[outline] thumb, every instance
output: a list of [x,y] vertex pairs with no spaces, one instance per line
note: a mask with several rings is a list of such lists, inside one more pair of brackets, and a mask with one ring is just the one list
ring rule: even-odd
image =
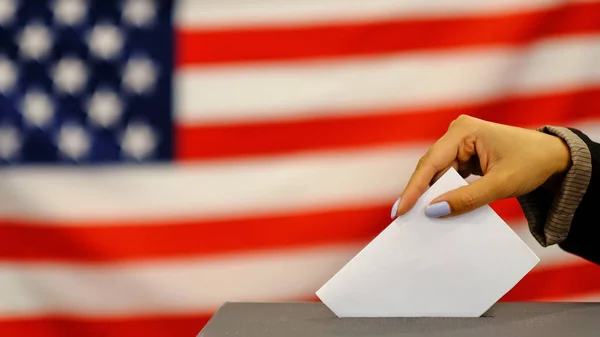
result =
[[465,213],[504,197],[503,191],[506,189],[506,183],[499,174],[490,173],[469,184],[447,192],[435,198],[425,210],[425,214],[429,217],[442,217],[453,216]]

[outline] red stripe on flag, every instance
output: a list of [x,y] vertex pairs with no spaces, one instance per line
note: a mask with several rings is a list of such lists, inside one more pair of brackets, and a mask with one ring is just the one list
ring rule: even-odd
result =
[[[381,232],[391,221],[389,217],[393,199],[389,204],[373,207],[334,210],[256,218],[247,218],[216,221],[172,221],[150,224],[120,223],[116,221],[105,224],[88,222],[75,226],[31,223],[15,220],[0,220],[0,259],[7,261],[68,261],[101,262],[141,260],[160,258],[239,253],[252,251],[296,248],[369,241]],[[514,198],[493,203],[493,207],[504,220],[511,221],[524,219],[520,207]]]
[[416,20],[402,20],[333,24],[303,27],[273,27],[220,30],[197,30],[178,27],[176,36],[177,42],[177,65],[182,66],[215,63],[301,59],[373,54],[402,51],[447,49],[460,47],[498,44],[507,45],[520,45],[543,37],[596,32],[600,30],[600,3],[571,3],[561,7],[539,11],[478,17],[428,19]]
[[587,261],[581,260],[583,262],[569,265],[562,265],[550,268],[538,268],[528,274],[508,293],[500,300],[504,301],[556,301],[562,298],[569,298],[594,294],[600,294],[600,266]]
[[308,151],[358,148],[377,145],[432,142],[445,133],[451,121],[461,114],[466,114],[495,122],[528,127],[536,127],[547,124],[563,125],[587,119],[600,118],[600,88],[548,94],[531,97],[510,98],[484,104],[409,111],[368,111],[356,116],[338,116],[331,114],[304,120],[263,122],[257,122],[245,124],[201,125],[178,125],[176,155],[179,160],[192,161],[235,157],[256,156],[295,153]]
[[185,337],[196,336],[212,316],[208,314],[199,314],[197,315],[164,316],[135,318],[126,317],[99,319],[87,318],[53,317],[18,319],[0,319],[0,330],[2,336],[35,337],[125,337]]

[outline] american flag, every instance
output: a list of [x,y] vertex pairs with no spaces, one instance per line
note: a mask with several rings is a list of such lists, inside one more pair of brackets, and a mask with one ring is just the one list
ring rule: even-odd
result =
[[[0,335],[31,337],[195,336],[223,301],[282,301],[315,300],[314,292],[390,222],[390,209],[426,148],[444,133],[449,123],[461,113],[528,128],[549,124],[577,127],[600,141],[600,1],[563,0],[190,0],[168,1],[136,0],[0,0],[0,303]],[[600,267],[561,251],[558,247],[541,248],[531,236],[515,199],[493,203],[494,208],[541,258],[541,263],[501,300],[506,301],[594,301],[600,299]]]

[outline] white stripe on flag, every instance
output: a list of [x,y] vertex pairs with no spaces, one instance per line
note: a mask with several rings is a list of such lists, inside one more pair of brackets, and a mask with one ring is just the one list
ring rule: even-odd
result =
[[600,84],[600,67],[596,67],[596,60],[600,59],[600,34],[544,40],[527,49],[513,49],[508,47],[482,48],[448,52],[416,53],[305,62],[290,62],[185,68],[176,74],[176,117],[182,123],[198,124],[254,121],[259,120],[286,120],[336,114],[363,114],[365,109],[394,108],[441,107],[445,105],[476,103],[509,95],[540,93],[555,90],[576,89]]
[[[180,0],[176,9],[175,20],[177,26],[189,28],[212,28],[259,25],[298,26],[303,24],[326,23],[397,18],[407,18],[411,19],[484,15],[488,15],[546,9],[564,5],[566,1],[556,0],[530,0],[526,1],[518,0],[461,0],[449,1],[427,0],[303,0]],[[593,2],[597,0],[575,0],[570,3],[585,2]]]
[[150,261],[146,263],[102,265],[79,265],[40,263],[21,264],[0,263],[0,316],[40,315],[45,313],[93,316],[106,316],[136,314],[202,312],[214,310],[225,301],[239,301],[293,299],[312,296],[319,287],[351,258],[362,247],[348,246],[285,251],[254,254],[249,252],[239,255],[213,259]]
[[22,218],[36,218],[44,220],[61,219],[138,219],[185,218],[191,216],[198,218],[211,218],[220,217],[231,218],[244,217],[254,214],[271,214],[286,210],[317,210],[325,207],[339,205],[349,206],[354,205],[363,206],[385,202],[392,204],[425,148],[384,147],[343,153],[324,153],[282,158],[260,158],[244,160],[171,166],[146,166],[111,168],[21,168],[0,172],[0,182],[3,192],[0,196],[0,216],[10,216]]

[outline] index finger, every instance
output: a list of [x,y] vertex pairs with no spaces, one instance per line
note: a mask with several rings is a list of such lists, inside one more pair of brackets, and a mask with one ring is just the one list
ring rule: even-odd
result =
[[396,214],[398,216],[402,215],[409,211],[420,197],[426,191],[435,175],[452,164],[456,158],[459,146],[457,137],[452,136],[447,133],[432,146],[419,161],[407,185],[401,195]]

